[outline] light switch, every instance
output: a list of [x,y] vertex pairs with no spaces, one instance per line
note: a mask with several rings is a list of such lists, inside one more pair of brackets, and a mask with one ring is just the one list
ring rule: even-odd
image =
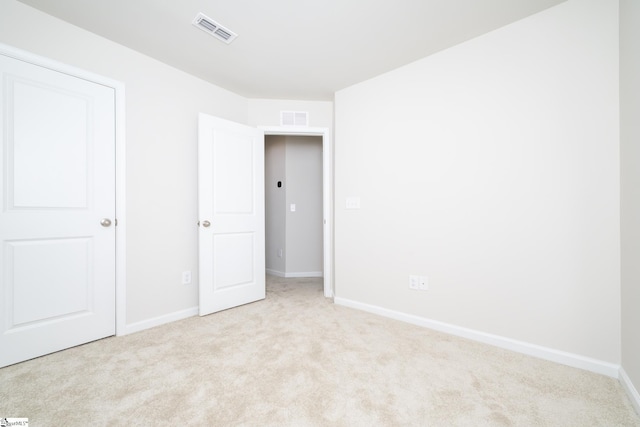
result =
[[360,197],[355,197],[351,196],[346,198],[346,209],[360,209]]
[[291,212],[295,212],[296,210],[296,206],[295,204],[291,204],[290,206],[290,210]]

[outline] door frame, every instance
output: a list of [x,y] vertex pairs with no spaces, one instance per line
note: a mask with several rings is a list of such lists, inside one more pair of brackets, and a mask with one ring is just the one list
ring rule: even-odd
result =
[[319,127],[301,127],[279,126],[258,126],[258,129],[264,130],[265,136],[279,135],[280,136],[322,136],[323,158],[323,265],[324,296],[331,299],[334,295],[333,262],[334,258],[333,235],[333,156],[331,137],[329,128]]
[[115,210],[115,288],[116,296],[115,301],[116,321],[115,330],[117,336],[126,334],[126,190],[125,115],[125,85],[121,82],[72,66],[20,49],[0,43],[0,54],[25,62],[105,86],[113,89],[115,96],[115,161],[116,165],[115,180],[116,201]]

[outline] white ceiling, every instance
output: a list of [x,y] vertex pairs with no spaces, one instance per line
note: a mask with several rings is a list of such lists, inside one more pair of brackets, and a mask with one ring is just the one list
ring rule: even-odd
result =
[[[315,100],[332,100],[335,91],[383,73],[553,6],[566,0],[252,0],[18,0],[24,3],[246,97],[261,98]],[[190,24],[199,11],[238,34],[237,39],[228,46]]]

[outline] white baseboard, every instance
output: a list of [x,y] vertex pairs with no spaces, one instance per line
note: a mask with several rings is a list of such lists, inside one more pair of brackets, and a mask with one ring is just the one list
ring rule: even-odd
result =
[[283,272],[271,269],[266,269],[266,273],[269,275],[275,276],[278,277],[285,277],[285,273]]
[[117,335],[121,336],[126,335],[144,330],[165,324],[191,317],[198,315],[199,311],[198,307],[191,308],[168,314],[126,325],[124,333]]
[[285,273],[285,277],[288,278],[298,278],[323,277],[323,273],[324,272],[321,271],[317,272],[301,272]]
[[540,346],[474,330],[392,310],[342,298],[335,297],[334,302],[339,305],[357,309],[401,321],[488,344],[520,353],[597,373],[619,379],[619,365],[566,352]]
[[624,368],[620,368],[619,379],[624,389],[632,403],[637,413],[640,415],[640,394],[633,384],[631,380],[626,373]]
[[319,277],[323,277],[323,271],[315,272],[283,272],[270,269],[266,269],[267,274],[279,277],[288,278],[298,278]]

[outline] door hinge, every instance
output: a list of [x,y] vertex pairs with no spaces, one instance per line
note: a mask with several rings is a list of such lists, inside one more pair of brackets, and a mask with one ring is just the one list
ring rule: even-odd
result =
[[117,226],[118,226],[118,219],[116,219],[118,218],[114,219],[114,225]]

